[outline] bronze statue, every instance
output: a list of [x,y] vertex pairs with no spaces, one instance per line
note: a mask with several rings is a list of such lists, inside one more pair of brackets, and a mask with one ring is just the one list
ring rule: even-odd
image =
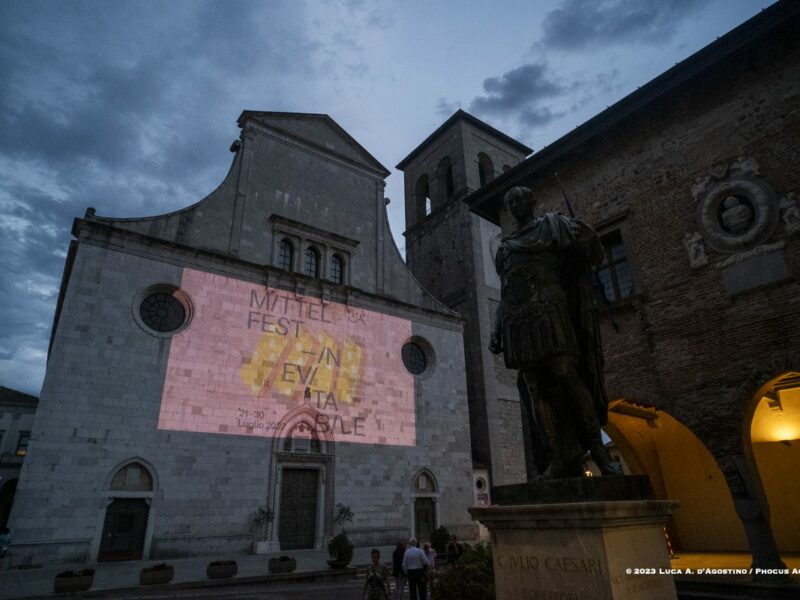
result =
[[603,261],[604,249],[594,230],[581,220],[551,213],[534,218],[534,195],[529,188],[514,187],[505,195],[504,204],[516,221],[516,231],[502,238],[495,262],[501,281],[501,302],[498,310],[489,350],[496,354],[503,352],[506,367],[519,371],[521,402],[533,404],[536,425],[550,451],[550,463],[541,476],[547,478],[583,476],[582,456],[588,451],[604,475],[622,475],[621,465],[612,458],[602,441],[601,428],[607,421],[607,399],[603,388],[602,348],[596,316],[591,268]]

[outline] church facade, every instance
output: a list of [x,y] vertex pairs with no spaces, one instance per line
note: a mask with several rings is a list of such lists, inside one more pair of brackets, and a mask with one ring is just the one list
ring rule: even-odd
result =
[[341,507],[350,507],[353,517],[346,530],[354,544],[390,543],[414,535],[425,538],[440,524],[464,538],[476,532],[467,510],[473,498],[462,319],[423,290],[407,270],[390,233],[383,190],[388,171],[326,115],[243,112],[231,170],[218,188],[197,204],[167,215],[127,219],[97,216],[92,208],[75,221],[53,329],[47,372],[11,519],[14,532],[11,567],[58,562],[153,558],[254,550],[260,552],[322,547],[337,530],[333,524]]

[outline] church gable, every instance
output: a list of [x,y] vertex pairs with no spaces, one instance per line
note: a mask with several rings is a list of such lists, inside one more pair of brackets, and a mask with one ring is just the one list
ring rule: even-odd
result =
[[273,112],[244,111],[239,119],[239,126],[243,128],[248,120],[253,119],[259,123],[299,138],[314,145],[343,157],[379,173],[385,177],[391,173],[330,117],[324,114],[289,113]]

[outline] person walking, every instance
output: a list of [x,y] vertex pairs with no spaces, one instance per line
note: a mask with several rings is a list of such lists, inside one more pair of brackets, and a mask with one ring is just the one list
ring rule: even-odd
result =
[[434,577],[436,573],[436,551],[431,547],[429,543],[425,543],[423,546],[423,552],[424,552],[429,564],[426,575],[428,592],[432,595]]
[[399,540],[393,553],[393,575],[395,579],[395,588],[393,598],[393,600],[402,600],[403,598],[406,581],[406,575],[403,569],[403,561],[406,549],[406,540]]
[[426,579],[426,570],[429,565],[428,560],[423,551],[418,547],[417,540],[412,538],[409,542],[409,546],[404,555],[402,566],[408,577],[410,596],[411,600],[427,600]]
[[363,600],[389,600],[389,576],[388,569],[380,563],[380,551],[374,548],[371,552],[371,563],[367,570],[366,578],[362,596]]

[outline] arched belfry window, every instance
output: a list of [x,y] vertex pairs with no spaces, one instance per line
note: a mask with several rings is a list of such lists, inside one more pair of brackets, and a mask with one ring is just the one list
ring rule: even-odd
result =
[[439,163],[437,170],[437,175],[441,185],[443,185],[445,195],[448,200],[454,196],[454,180],[452,164],[449,157],[444,157]]
[[109,487],[113,491],[135,491],[139,492],[148,491],[152,491],[153,487],[152,477],[147,469],[140,463],[136,462],[132,462],[121,468],[114,476]]
[[478,165],[480,186],[483,186],[494,178],[494,167],[491,159],[486,153],[478,153]]
[[288,271],[292,271],[294,249],[292,243],[287,239],[283,239],[280,243],[278,265],[280,268]]
[[316,248],[312,247],[307,248],[305,254],[304,273],[310,277],[319,278],[319,253]]
[[335,283],[340,284],[344,284],[344,260],[337,254],[331,255],[330,266],[330,279]]
[[429,181],[427,175],[422,175],[418,180],[415,189],[415,201],[417,208],[417,217],[422,218],[430,214],[432,209],[432,205],[430,195],[430,190]]

